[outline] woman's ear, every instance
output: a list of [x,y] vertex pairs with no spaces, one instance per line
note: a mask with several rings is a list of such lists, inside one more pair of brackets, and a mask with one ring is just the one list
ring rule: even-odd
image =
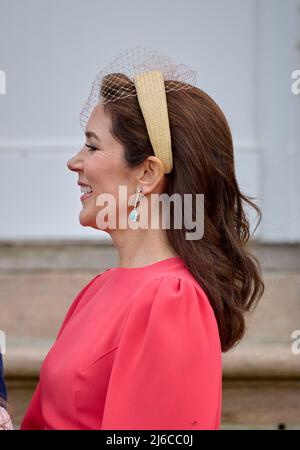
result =
[[165,171],[163,163],[160,159],[154,156],[149,156],[143,163],[143,167],[142,174],[138,178],[137,183],[143,187],[143,191],[144,195],[148,194],[155,191],[157,192],[161,192],[163,188],[165,181],[164,173]]

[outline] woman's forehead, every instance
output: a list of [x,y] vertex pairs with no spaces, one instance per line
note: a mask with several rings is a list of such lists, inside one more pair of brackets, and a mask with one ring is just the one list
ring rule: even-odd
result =
[[89,119],[87,124],[85,134],[86,132],[87,137],[91,137],[98,138],[100,141],[109,139],[110,137],[112,138],[110,131],[111,123],[110,119],[105,113],[102,105],[98,104],[94,109]]

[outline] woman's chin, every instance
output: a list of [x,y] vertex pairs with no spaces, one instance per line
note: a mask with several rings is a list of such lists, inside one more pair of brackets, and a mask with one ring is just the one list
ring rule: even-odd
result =
[[92,226],[92,225],[94,222],[93,218],[88,212],[83,209],[85,208],[83,208],[80,213],[79,217],[79,221],[82,226]]
[[[89,214],[83,210],[80,213],[79,217],[79,221],[81,225],[81,226],[95,228],[93,229],[100,230],[96,222],[94,215]],[[106,231],[106,229],[105,229],[101,231]]]

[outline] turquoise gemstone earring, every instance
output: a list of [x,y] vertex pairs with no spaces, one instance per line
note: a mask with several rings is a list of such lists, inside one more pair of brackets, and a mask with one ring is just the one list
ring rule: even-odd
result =
[[137,194],[135,202],[134,209],[130,212],[129,217],[131,221],[136,222],[138,217],[139,212],[137,211],[137,207],[138,207],[140,203],[139,199],[142,191],[142,187],[141,186],[136,190]]

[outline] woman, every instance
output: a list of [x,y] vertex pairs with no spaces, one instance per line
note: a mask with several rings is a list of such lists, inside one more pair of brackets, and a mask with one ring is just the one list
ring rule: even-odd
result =
[[[104,230],[110,234],[119,256],[118,266],[104,271],[92,279],[76,296],[65,318],[56,341],[42,365],[39,382],[20,429],[219,429],[222,403],[222,373],[221,354],[239,342],[245,331],[244,315],[261,297],[263,286],[257,261],[244,249],[250,233],[242,201],[260,211],[239,189],[235,174],[232,139],[229,127],[223,113],[213,100],[199,88],[178,82],[176,93],[161,77],[165,69],[158,71],[144,62],[141,66],[145,72],[137,72],[134,81],[119,70],[102,72],[95,81],[92,92],[81,116],[86,118],[86,142],[82,148],[68,163],[68,168],[78,174],[78,182],[83,192],[80,225]],[[161,193],[170,194],[204,194],[204,232],[201,239],[187,239],[185,225],[180,228],[172,225],[179,209],[170,207],[170,229],[161,225],[163,205],[159,205],[159,227],[149,226],[154,215],[148,200]],[[115,208],[105,209],[101,197],[104,193]],[[145,227],[135,227],[138,216],[147,222]],[[120,186],[127,188],[125,198],[120,199]],[[129,227],[120,226],[129,213]],[[133,209],[128,204],[132,194],[136,201]],[[109,225],[105,226],[104,218],[109,217]]]

